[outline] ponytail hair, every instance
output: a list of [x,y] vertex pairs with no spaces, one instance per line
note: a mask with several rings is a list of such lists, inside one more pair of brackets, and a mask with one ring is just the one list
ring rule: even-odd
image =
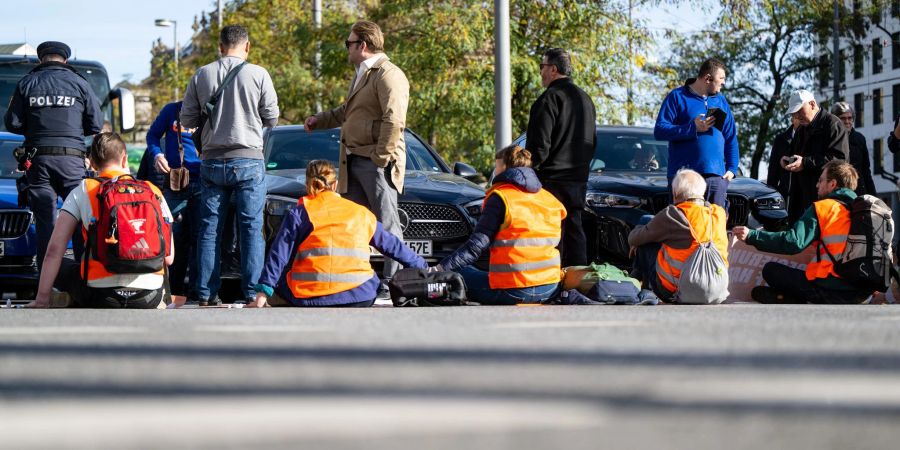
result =
[[326,160],[313,160],[308,163],[306,174],[306,189],[309,196],[315,196],[324,191],[329,190],[331,185],[336,180],[336,171],[332,163]]
[[510,145],[496,152],[495,159],[503,161],[507,169],[517,167],[532,167],[531,152],[524,148],[517,145]]

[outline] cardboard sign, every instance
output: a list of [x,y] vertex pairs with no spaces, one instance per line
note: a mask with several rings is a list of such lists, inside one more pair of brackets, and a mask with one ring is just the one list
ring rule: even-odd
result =
[[729,301],[752,301],[750,293],[753,287],[767,285],[763,280],[761,272],[765,264],[769,262],[777,262],[796,269],[804,270],[815,254],[815,246],[810,246],[800,253],[795,255],[785,255],[763,252],[731,236],[728,259],[729,265]]

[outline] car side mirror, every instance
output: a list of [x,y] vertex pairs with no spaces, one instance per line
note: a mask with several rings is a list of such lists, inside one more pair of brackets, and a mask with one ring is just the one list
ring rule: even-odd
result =
[[119,133],[124,133],[129,132],[135,128],[135,102],[134,97],[131,91],[125,88],[116,88],[111,91],[109,95],[113,108],[113,123]]
[[476,178],[480,175],[476,169],[470,165],[460,162],[455,162],[453,168],[453,173],[458,176],[468,179]]

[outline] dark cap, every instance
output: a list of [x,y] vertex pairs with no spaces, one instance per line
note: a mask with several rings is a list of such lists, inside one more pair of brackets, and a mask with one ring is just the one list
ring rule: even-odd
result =
[[42,59],[47,55],[54,54],[58,55],[68,60],[71,54],[71,51],[69,46],[61,42],[55,41],[47,41],[40,44],[37,48],[37,53],[39,58]]

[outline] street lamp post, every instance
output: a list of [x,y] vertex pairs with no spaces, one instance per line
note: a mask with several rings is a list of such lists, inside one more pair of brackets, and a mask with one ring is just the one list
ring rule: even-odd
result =
[[155,25],[161,27],[173,27],[174,49],[174,59],[175,83],[174,89],[175,97],[175,101],[179,100],[178,74],[179,54],[179,45],[177,35],[177,21],[168,19],[155,19]]

